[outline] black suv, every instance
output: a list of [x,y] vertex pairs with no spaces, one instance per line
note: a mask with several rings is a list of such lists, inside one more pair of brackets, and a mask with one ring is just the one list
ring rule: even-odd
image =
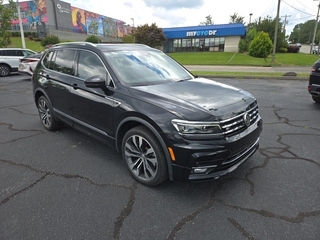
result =
[[309,77],[309,81],[308,90],[311,95],[313,100],[317,103],[320,103],[320,60],[316,61],[313,66]]
[[32,78],[34,97],[41,121],[47,130],[57,130],[65,123],[106,143],[120,152],[132,176],[138,181],[149,186],[155,186],[168,178],[172,180],[189,180],[193,181],[215,179],[234,170],[254,153],[258,148],[260,134],[262,130],[262,121],[258,111],[257,101],[251,94],[243,90],[207,79],[196,77],[163,52],[141,44],[110,44],[68,43],[55,46],[44,53],[35,70]]

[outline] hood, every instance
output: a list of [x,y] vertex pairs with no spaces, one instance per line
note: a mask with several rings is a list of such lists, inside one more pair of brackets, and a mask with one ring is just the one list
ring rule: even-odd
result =
[[241,112],[246,111],[249,105],[256,101],[254,97],[249,93],[243,90],[211,80],[203,78],[197,78],[191,80],[167,84],[134,87],[132,88],[142,92],[138,95],[143,98],[148,98],[147,101],[170,110],[177,115],[183,115],[183,117],[189,120],[223,120],[234,116]]

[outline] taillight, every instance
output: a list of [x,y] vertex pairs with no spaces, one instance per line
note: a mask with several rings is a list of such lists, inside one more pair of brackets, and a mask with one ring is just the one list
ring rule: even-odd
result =
[[37,59],[23,59],[23,63],[27,63],[36,62],[39,60]]

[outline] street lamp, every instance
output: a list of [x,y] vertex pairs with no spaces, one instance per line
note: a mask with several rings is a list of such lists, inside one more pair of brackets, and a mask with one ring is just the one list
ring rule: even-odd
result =
[[133,22],[133,28],[132,33],[134,38],[134,42],[135,42],[135,38],[134,29],[135,24],[134,26],[134,18],[131,18],[131,19]]
[[249,21],[249,25],[251,22],[251,18],[253,14],[252,13],[248,14],[250,15]]

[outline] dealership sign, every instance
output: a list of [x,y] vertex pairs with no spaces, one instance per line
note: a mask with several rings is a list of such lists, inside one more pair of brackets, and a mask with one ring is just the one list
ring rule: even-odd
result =
[[218,30],[202,30],[198,31],[192,31],[186,32],[186,36],[188,37],[201,36],[212,36],[216,35],[217,31]]

